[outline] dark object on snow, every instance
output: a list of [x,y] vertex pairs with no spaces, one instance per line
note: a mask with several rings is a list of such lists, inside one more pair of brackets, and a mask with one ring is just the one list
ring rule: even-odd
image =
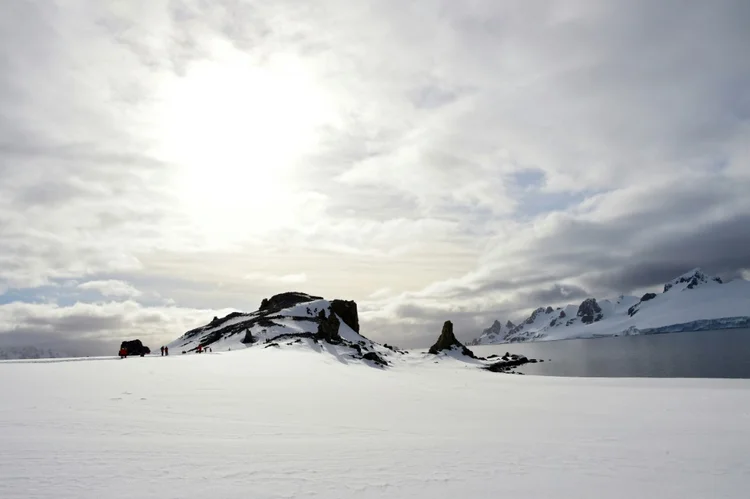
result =
[[336,344],[341,343],[341,338],[339,335],[340,322],[336,314],[331,312],[326,319],[325,310],[321,310],[319,316],[320,321],[318,327],[316,338],[324,340],[329,343]]
[[379,365],[383,366],[387,366],[388,362],[383,359],[378,355],[374,352],[367,352],[364,356],[363,354],[363,359],[371,361]]
[[581,318],[581,322],[585,324],[591,324],[602,319],[603,316],[601,307],[597,303],[595,298],[588,298],[582,302],[578,309],[577,316]]
[[251,329],[247,329],[245,335],[245,336],[242,341],[243,344],[250,344],[255,343],[256,339],[252,334],[250,330]]
[[529,362],[527,358],[522,356],[520,357],[517,356],[517,358],[510,360],[502,360],[498,362],[492,364],[484,368],[492,372],[506,372],[511,368],[525,364]]
[[332,312],[338,315],[343,322],[356,332],[359,333],[360,329],[358,317],[357,304],[353,301],[334,299],[331,303],[331,308]]
[[475,354],[461,343],[457,340],[453,332],[453,325],[451,321],[446,321],[443,326],[442,331],[436,343],[429,349],[429,353],[434,354],[440,353],[441,351],[459,349],[463,354],[472,358],[476,358]]
[[280,345],[279,344],[274,342],[275,343],[270,343],[265,346],[265,348],[274,347],[280,347]]
[[151,353],[149,347],[143,345],[139,339],[128,341],[123,341],[120,348],[125,350],[128,355],[136,355],[143,356]]
[[263,299],[259,311],[272,312],[279,311],[283,309],[288,308],[301,303],[304,303],[322,299],[321,297],[314,296],[299,292],[287,292],[272,296],[270,299]]
[[640,301],[643,302],[651,300],[655,298],[656,298],[657,295],[654,293],[646,293],[642,296]]

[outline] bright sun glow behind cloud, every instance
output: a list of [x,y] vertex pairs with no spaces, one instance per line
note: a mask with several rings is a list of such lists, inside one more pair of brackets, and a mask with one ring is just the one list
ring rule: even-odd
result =
[[[203,233],[227,242],[234,240],[237,225],[242,226],[243,235],[292,221],[302,198],[295,196],[294,167],[315,144],[317,128],[331,118],[333,111],[330,102],[301,64],[292,60],[274,64],[257,65],[247,56],[235,55],[193,65],[183,77],[174,79],[165,87],[161,120],[163,124],[160,133],[164,156],[178,167],[175,188],[187,214]],[[273,210],[274,220],[265,215]]]

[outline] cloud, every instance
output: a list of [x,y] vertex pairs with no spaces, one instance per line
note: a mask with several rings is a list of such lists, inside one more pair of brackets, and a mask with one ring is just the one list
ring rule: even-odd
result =
[[[160,0],[136,4],[83,3],[74,7],[58,2],[17,4],[0,21],[0,291],[37,302],[28,292],[72,280],[114,297],[141,301],[140,308],[173,300],[161,313],[232,307],[252,310],[262,298],[303,284],[311,294],[356,299],[363,310],[363,326],[372,338],[411,345],[429,343],[445,319],[455,320],[460,335],[479,331],[495,318],[519,318],[535,306],[649,289],[692,267],[728,276],[747,275],[750,118],[750,62],[746,56],[750,7],[741,0],[709,4],[637,0],[625,3],[476,1],[469,4],[430,0],[405,6],[398,2],[327,0],[315,3]],[[131,330],[124,321],[80,323],[115,335]]]
[[104,280],[100,281],[89,281],[78,285],[78,288],[85,290],[93,290],[97,291],[106,297],[117,297],[134,298],[142,295],[142,293],[127,282],[116,280]]
[[114,354],[121,340],[138,338],[153,349],[178,337],[185,331],[206,323],[215,315],[227,314],[231,310],[200,310],[175,307],[146,307],[132,301],[93,304],[79,303],[65,307],[49,304],[10,303],[0,306],[0,347],[22,347],[32,345],[50,349],[71,355],[103,355]]

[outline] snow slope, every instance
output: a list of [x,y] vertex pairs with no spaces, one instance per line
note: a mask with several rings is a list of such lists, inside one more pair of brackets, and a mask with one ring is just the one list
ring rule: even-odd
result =
[[[398,349],[385,347],[362,336],[349,325],[341,316],[334,312],[333,302],[322,298],[296,292],[278,294],[266,301],[267,305],[252,313],[241,313],[235,312],[221,319],[216,318],[208,324],[187,332],[179,338],[167,345],[171,355],[195,352],[199,345],[211,348],[211,352],[234,351],[255,348],[284,347],[298,345],[318,351],[328,351],[337,356],[357,357],[361,358],[368,353],[375,353],[382,360],[403,354]],[[332,315],[336,315],[338,339],[334,342],[323,341],[318,336],[320,324],[329,321]],[[356,304],[353,304],[354,311],[350,320],[359,323],[356,314]]]
[[615,300],[597,300],[590,298],[580,304],[554,309],[550,307],[536,309],[527,320],[501,335],[492,336],[486,331],[470,344],[475,345],[522,341],[551,340],[677,331],[690,331],[750,326],[750,282],[740,278],[724,284],[718,278],[706,276],[699,268],[693,270],[665,284],[663,293],[648,293],[642,297],[622,296]]
[[386,371],[303,348],[286,349],[252,348],[236,352],[146,358],[0,362],[0,379],[14,381],[4,384],[0,417],[0,496],[4,499],[107,499],[304,498],[493,498],[502,497],[608,499],[643,497],[689,499],[746,498],[750,477],[747,443],[750,439],[750,380],[597,379],[508,376],[482,371],[447,356],[436,364],[430,357],[412,353]]

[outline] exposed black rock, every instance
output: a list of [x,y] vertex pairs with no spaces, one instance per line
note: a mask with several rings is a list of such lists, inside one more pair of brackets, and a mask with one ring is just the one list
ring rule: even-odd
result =
[[242,341],[242,343],[247,344],[251,344],[255,342],[256,340],[253,336],[250,329],[247,329],[245,335],[245,336]]
[[128,355],[136,355],[143,356],[151,353],[150,348],[142,344],[141,340],[135,339],[136,340],[126,341],[128,340],[122,342],[120,348],[125,348]]
[[488,370],[492,372],[505,372],[511,368],[519,366],[528,363],[528,359],[525,357],[521,357],[515,356],[516,358],[509,360],[502,360],[485,367],[484,369]]
[[539,307],[533,312],[532,313],[524,322],[525,325],[531,324],[535,321],[539,314],[544,313],[545,311],[544,307]]
[[269,312],[277,312],[283,309],[291,307],[298,304],[323,299],[320,297],[314,296],[299,292],[288,292],[284,293],[278,294],[262,301],[260,311]]
[[453,325],[451,321],[446,321],[443,326],[442,331],[436,343],[429,349],[429,353],[433,354],[437,354],[443,351],[457,349],[461,350],[463,354],[472,358],[476,358],[475,354],[461,343],[458,341],[453,332]]
[[669,283],[665,284],[664,288],[664,292],[669,291],[675,284],[688,283],[687,289],[693,289],[702,283],[706,283],[712,281],[722,284],[724,282],[718,277],[712,277],[710,278],[703,273],[700,269],[695,269],[693,274],[680,276],[682,277],[676,279]]
[[632,306],[628,310],[628,315],[632,317],[639,311],[640,305],[644,302],[654,299],[657,295],[654,293],[646,293],[641,297],[640,301]]
[[359,333],[360,327],[358,317],[357,304],[353,301],[334,299],[331,303],[331,310],[340,317],[343,322],[356,332]]
[[326,319],[325,310],[321,310],[319,315],[320,321],[318,325],[317,338],[325,341],[329,343],[337,344],[341,342],[341,338],[339,334],[340,321],[338,317],[335,313],[330,313]]
[[561,310],[559,316],[560,320],[561,319],[566,317],[566,314],[564,310]]
[[554,310],[551,306],[549,306],[545,309],[545,313],[549,314],[555,311]]
[[366,360],[371,361],[379,365],[383,366],[387,366],[388,362],[386,361],[377,354],[374,352],[366,352],[368,353],[364,354],[362,358]]
[[601,307],[597,303],[595,298],[588,298],[582,302],[578,309],[577,316],[581,318],[581,322],[585,324],[591,324],[602,319],[603,316]]

